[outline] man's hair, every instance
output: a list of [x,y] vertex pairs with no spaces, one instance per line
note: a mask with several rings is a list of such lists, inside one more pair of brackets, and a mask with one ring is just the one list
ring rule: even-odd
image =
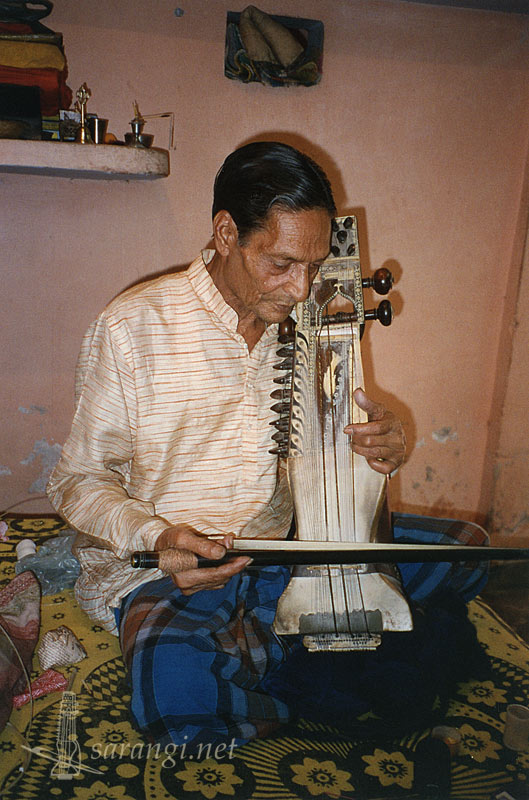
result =
[[331,217],[335,215],[336,209],[330,184],[323,170],[310,158],[291,146],[278,142],[255,142],[241,147],[228,156],[216,176],[214,186],[213,217],[221,210],[228,210],[237,227],[240,243],[253,231],[262,228],[266,217],[273,207],[293,211],[316,209],[325,209]]

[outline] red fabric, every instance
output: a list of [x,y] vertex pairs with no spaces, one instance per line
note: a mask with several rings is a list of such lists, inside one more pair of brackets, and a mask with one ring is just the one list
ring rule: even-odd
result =
[[[51,692],[64,690],[68,684],[68,680],[60,673],[53,669],[48,669],[31,683],[31,692],[34,700]],[[30,697],[29,690],[13,697],[13,706],[18,709],[29,701]]]
[[10,581],[8,585],[0,591],[0,732],[5,725],[11,712],[13,694],[26,687],[26,683],[21,662],[25,665],[26,670],[30,673],[33,652],[38,639],[40,619],[40,587],[33,572],[23,572]]
[[6,22],[0,22],[0,32],[2,33],[18,35],[29,34],[33,34],[33,30],[31,26],[27,24],[22,23]]
[[59,113],[59,109],[68,109],[72,101],[72,91],[66,84],[66,72],[53,69],[24,69],[0,65],[0,83],[39,87],[41,95],[41,116],[53,116]]

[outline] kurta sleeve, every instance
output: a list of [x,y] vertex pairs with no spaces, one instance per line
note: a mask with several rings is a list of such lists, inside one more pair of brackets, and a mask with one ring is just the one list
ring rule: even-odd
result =
[[61,457],[50,478],[47,491],[51,503],[73,528],[97,540],[97,546],[111,548],[118,558],[124,558],[133,550],[152,549],[159,534],[170,525],[166,520],[156,515],[153,504],[130,496],[126,488],[130,465],[134,457],[137,422],[137,403],[133,363],[122,344],[125,334],[112,330],[103,314],[90,328],[83,341],[76,374],[76,409],[70,434],[64,445]]

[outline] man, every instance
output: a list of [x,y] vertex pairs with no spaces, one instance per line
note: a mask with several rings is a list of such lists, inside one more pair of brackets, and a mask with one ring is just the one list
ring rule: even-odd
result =
[[[84,338],[76,384],[77,402],[72,430],[49,484],[49,499],[65,519],[81,533],[76,550],[82,569],[75,591],[82,609],[108,629],[119,633],[132,684],[131,710],[139,727],[154,740],[195,746],[208,741],[242,742],[265,734],[290,717],[287,705],[264,691],[261,683],[285,658],[284,647],[271,630],[276,604],[289,578],[286,568],[246,569],[250,560],[240,557],[218,567],[198,568],[196,556],[221,559],[234,536],[284,538],[291,524],[292,508],[282,463],[271,452],[271,394],[277,359],[277,323],[286,319],[296,303],[305,299],[329,248],[331,219],[336,211],[328,179],[313,161],[291,147],[276,142],[259,142],[240,148],[227,158],[215,180],[213,212],[214,251],[205,251],[186,271],[167,275],[128,290],[106,308]],[[388,474],[402,463],[405,446],[401,422],[358,389],[355,401],[368,412],[370,422],[348,426],[352,446],[377,471]],[[179,568],[171,576],[129,568],[131,551],[170,548],[179,553]]]

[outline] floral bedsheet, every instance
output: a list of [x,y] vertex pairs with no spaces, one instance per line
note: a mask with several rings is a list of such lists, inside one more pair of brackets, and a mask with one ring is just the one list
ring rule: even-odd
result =
[[[161,747],[144,741],[132,725],[128,710],[129,693],[117,639],[89,620],[77,606],[71,589],[43,597],[41,634],[62,624],[71,628],[89,655],[76,666],[59,669],[72,683],[65,692],[54,692],[12,712],[10,723],[0,736],[0,791],[7,800],[199,800],[311,800],[317,798],[376,800],[399,798],[478,800],[529,799],[529,752],[515,752],[505,747],[502,738],[507,704],[529,702],[529,647],[479,598],[469,603],[469,616],[491,663],[491,680],[471,680],[458,685],[442,724],[457,729],[461,737],[457,752],[451,756],[446,746],[431,739],[429,729],[417,731],[405,737],[355,740],[335,727],[302,721],[272,737],[238,748],[208,749],[195,759],[181,748]],[[41,543],[65,526],[56,517],[8,517],[7,541],[0,543],[0,587],[14,575],[14,544],[29,536]],[[34,656],[32,679],[40,674],[38,659]]]

